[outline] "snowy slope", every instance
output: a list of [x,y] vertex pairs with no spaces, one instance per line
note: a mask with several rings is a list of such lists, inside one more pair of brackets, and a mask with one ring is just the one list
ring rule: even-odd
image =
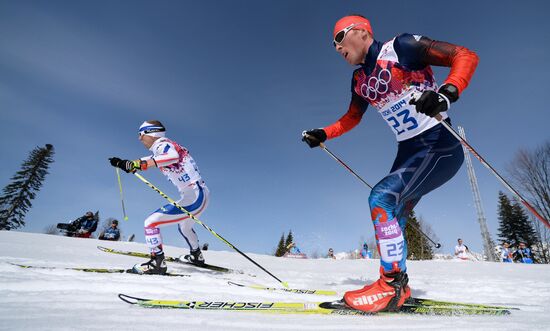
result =
[[[126,274],[97,274],[64,270],[22,269],[7,262],[66,267],[96,267],[127,268],[143,259],[105,253],[96,249],[97,244],[127,250],[147,251],[144,244],[120,242],[114,243],[89,239],[79,239],[39,234],[0,231],[0,329],[16,330],[73,329],[135,329],[142,328],[158,330],[435,330],[451,329],[470,330],[550,330],[550,265],[531,265],[446,261],[409,262],[410,285],[415,296],[438,299],[493,304],[514,305],[522,309],[509,316],[491,317],[381,316],[369,317],[335,316],[274,315],[244,312],[220,312],[146,309],[129,305],[119,300],[115,294],[122,293],[149,298],[210,300],[277,301],[323,301],[334,297],[267,292],[228,286],[227,280],[278,286],[277,282],[235,252],[205,251],[207,262],[243,270],[245,274],[218,274],[169,263],[171,271],[192,274],[190,278],[130,275]],[[374,261],[354,260],[302,260],[250,254],[253,259],[295,288],[335,289],[341,292],[360,287],[366,282],[377,278],[378,263]],[[177,255],[186,252],[183,248],[165,247],[168,255]]]

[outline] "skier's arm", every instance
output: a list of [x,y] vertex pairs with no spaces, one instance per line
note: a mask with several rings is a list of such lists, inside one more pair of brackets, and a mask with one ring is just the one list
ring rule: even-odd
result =
[[352,85],[351,89],[352,93],[352,98],[349,105],[348,110],[338,121],[324,128],[315,129],[303,132],[302,135],[303,136],[302,141],[306,142],[311,148],[317,147],[323,142],[328,139],[331,139],[339,136],[353,129],[361,120],[363,115],[368,107],[368,103],[361,97],[355,93],[354,89],[355,83],[355,79],[352,79]]
[[427,38],[420,38],[421,43],[425,45],[426,51],[426,60],[428,64],[433,65],[451,67],[450,72],[444,82],[444,84],[453,84],[458,90],[458,96],[467,87],[473,75],[479,61],[479,59],[476,53],[464,47],[444,42],[431,40]]
[[445,42],[433,40],[424,36],[403,34],[395,38],[394,47],[401,63],[413,70],[419,70],[429,65],[451,67],[450,71],[443,84],[452,84],[457,90],[456,98],[449,101],[454,102],[462,92],[468,85],[473,75],[478,63],[479,59],[476,53],[464,47]]
[[341,118],[334,123],[328,126],[323,129],[327,135],[327,139],[331,139],[339,136],[351,130],[361,121],[362,117],[366,110],[368,104],[359,96],[353,92],[352,96],[352,100],[350,102],[348,110]]
[[139,160],[143,163],[145,160],[147,167],[164,167],[179,162],[179,155],[174,145],[170,143],[166,142],[158,147],[153,156],[149,157],[142,158]]
[[404,34],[395,38],[394,43],[394,48],[399,59],[400,63],[412,70],[420,70],[430,65],[451,67],[450,72],[443,84],[437,92],[427,89],[418,97],[411,99],[410,104],[415,105],[416,111],[431,117],[435,117],[441,112],[447,111],[452,103],[456,102],[462,92],[468,85],[478,64],[478,56],[472,51],[464,47],[455,45],[445,42],[435,41],[423,36]]

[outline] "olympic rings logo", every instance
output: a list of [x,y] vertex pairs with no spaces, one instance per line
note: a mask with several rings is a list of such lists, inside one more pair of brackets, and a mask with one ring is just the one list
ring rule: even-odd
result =
[[364,82],[361,86],[361,92],[362,96],[372,101],[376,100],[379,94],[381,95],[387,92],[389,88],[389,84],[391,80],[392,76],[390,70],[384,69],[379,72],[378,77],[370,77],[366,85]]

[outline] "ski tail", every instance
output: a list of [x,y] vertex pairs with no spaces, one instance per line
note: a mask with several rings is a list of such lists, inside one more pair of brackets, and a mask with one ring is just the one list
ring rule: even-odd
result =
[[410,298],[407,302],[412,304],[426,306],[435,306],[458,307],[467,307],[484,309],[507,310],[520,310],[519,308],[506,306],[493,305],[470,303],[456,302],[444,301],[422,298]]

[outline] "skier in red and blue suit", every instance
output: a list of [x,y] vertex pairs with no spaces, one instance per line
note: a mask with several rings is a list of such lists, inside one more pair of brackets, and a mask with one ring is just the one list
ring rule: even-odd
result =
[[[369,202],[378,250],[381,257],[380,278],[375,282],[357,290],[347,292],[344,296],[345,303],[353,308],[369,312],[398,310],[411,295],[406,270],[407,243],[404,237],[404,231],[408,215],[423,196],[447,182],[456,174],[463,162],[463,152],[459,142],[439,121],[444,120],[450,123],[447,112],[451,104],[457,101],[472,77],[479,59],[475,53],[463,47],[417,35],[402,34],[386,42],[374,41],[370,22],[361,15],[343,16],[334,26],[333,41],[336,50],[349,64],[361,66],[353,72],[351,91],[352,95],[348,111],[336,122],[323,128],[303,131],[303,140],[312,148],[329,139],[335,138],[349,131],[359,123],[369,104],[373,106],[389,125],[395,134],[398,142],[398,152],[389,174],[374,186],[369,197]],[[450,72],[442,86],[438,88],[430,65],[451,67]]]

